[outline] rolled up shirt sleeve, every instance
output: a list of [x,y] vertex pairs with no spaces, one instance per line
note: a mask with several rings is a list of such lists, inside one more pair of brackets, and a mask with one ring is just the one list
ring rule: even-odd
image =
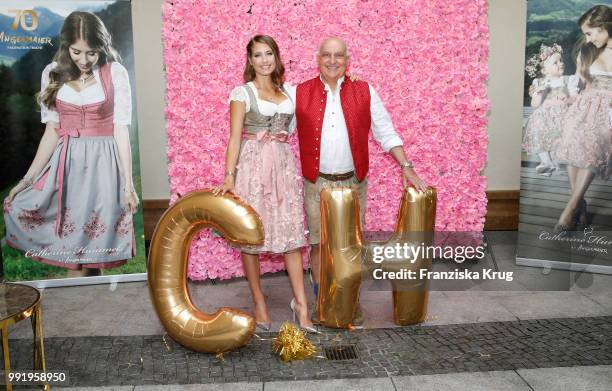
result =
[[369,84],[370,97],[371,125],[374,138],[385,152],[387,152],[394,147],[403,145],[403,142],[395,130],[391,118],[384,105],[380,97],[374,88]]

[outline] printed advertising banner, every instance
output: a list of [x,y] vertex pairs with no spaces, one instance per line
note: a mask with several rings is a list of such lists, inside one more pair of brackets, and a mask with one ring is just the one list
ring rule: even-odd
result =
[[3,119],[0,123],[1,145],[0,193],[4,201],[3,217],[0,223],[2,234],[3,277],[10,281],[31,281],[34,285],[47,286],[121,280],[142,279],[146,270],[142,210],[140,206],[140,172],[135,94],[131,3],[125,0],[103,1],[2,0],[0,4],[0,112]]
[[[612,74],[601,59],[607,49],[597,34],[610,25],[597,25],[598,13],[602,14],[606,6],[591,8],[599,4],[612,5],[610,0],[581,0],[567,1],[545,0],[529,0],[528,4],[522,161],[519,238],[517,264],[524,265],[612,274],[612,154]],[[590,25],[584,22],[585,18],[595,21]]]

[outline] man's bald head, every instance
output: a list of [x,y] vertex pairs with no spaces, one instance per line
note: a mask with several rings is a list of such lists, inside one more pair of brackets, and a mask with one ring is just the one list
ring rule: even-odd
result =
[[345,73],[349,58],[347,46],[343,40],[337,37],[328,37],[323,40],[319,46],[319,49],[317,53],[317,60],[321,74],[324,80],[334,88],[336,87],[337,82]]
[[333,37],[328,37],[323,40],[320,44],[317,53],[318,54],[322,53],[323,49],[328,49],[331,44],[331,47],[341,47],[344,52],[345,55],[348,56],[348,47],[345,41],[338,37],[332,36]]

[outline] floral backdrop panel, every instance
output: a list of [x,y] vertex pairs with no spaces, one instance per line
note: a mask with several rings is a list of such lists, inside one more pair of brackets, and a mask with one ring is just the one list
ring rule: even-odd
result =
[[[318,76],[315,54],[320,41],[327,36],[338,36],[347,42],[350,54],[350,72],[371,84],[379,93],[404,143],[405,150],[420,176],[438,191],[436,231],[482,231],[486,212],[485,179],[482,174],[486,161],[488,100],[486,94],[488,47],[487,0],[437,0],[419,1],[357,0],[343,1],[171,0],[163,5],[163,34],[167,87],[167,107],[166,111],[171,202],[190,192],[222,183],[225,169],[225,151],[229,135],[229,93],[235,86],[243,84],[246,44],[254,34],[268,34],[278,42],[285,67],[287,82],[296,84]],[[400,172],[394,160],[370,138],[370,155],[369,188],[365,230],[393,230],[402,190]],[[193,242],[190,254],[189,277],[195,280],[211,278],[228,278],[244,275],[238,253],[210,231],[203,231]],[[282,258],[262,257],[262,272],[284,269]],[[295,154],[297,139],[291,141]]]

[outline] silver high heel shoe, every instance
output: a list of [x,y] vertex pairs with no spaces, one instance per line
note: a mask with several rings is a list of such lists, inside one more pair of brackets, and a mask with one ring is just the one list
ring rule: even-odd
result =
[[317,334],[323,334],[316,327],[312,326],[305,326],[299,325],[299,322],[297,320],[297,312],[295,306],[296,305],[295,298],[293,298],[290,303],[290,309],[292,310],[293,314],[293,322],[297,324],[298,324],[300,328],[308,333]]
[[256,328],[266,332],[269,332],[271,329],[271,322],[268,323],[256,322]]

